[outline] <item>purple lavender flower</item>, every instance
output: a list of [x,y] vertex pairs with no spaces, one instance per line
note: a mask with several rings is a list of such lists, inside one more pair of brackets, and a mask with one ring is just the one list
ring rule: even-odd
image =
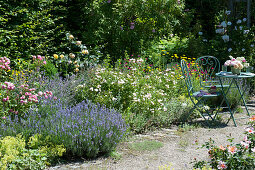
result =
[[134,29],[135,25],[134,21],[133,23],[132,21],[130,24],[130,29]]
[[30,136],[37,133],[47,136],[51,136],[52,142],[57,144],[61,144],[63,143],[66,148],[68,153],[78,156],[94,157],[101,153],[106,153],[112,150],[122,138],[123,138],[127,128],[125,122],[120,114],[113,109],[109,109],[104,106],[96,105],[88,101],[84,101],[74,106],[68,106],[62,103],[60,99],[56,100],[52,98],[41,101],[42,107],[40,108],[34,106],[27,113],[25,118],[19,121],[18,118],[13,119],[7,118],[7,124],[1,124],[0,134],[7,135],[14,135],[22,132],[26,136]]

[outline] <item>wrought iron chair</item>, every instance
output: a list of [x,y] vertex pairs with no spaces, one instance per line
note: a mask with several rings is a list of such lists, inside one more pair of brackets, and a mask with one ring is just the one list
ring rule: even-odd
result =
[[[188,117],[195,109],[199,111],[201,116],[205,119],[206,123],[210,126],[208,120],[215,120],[216,115],[217,116],[219,109],[219,107],[217,107],[206,109],[205,108],[207,100],[220,96],[221,94],[220,92],[216,92],[212,94],[205,91],[195,91],[193,84],[193,81],[191,77],[191,71],[187,64],[188,63],[184,60],[181,60],[181,64],[182,74],[184,78],[187,88],[188,94],[194,106],[190,111]],[[214,115],[214,111],[218,111],[215,113]]]
[[[201,87],[208,88],[212,88],[210,87],[215,86],[215,88],[221,88],[221,83],[220,85],[219,79],[214,75],[219,72],[220,72],[221,68],[220,66],[221,66],[219,61],[216,57],[212,56],[201,56],[203,57],[199,57],[196,61],[196,64],[197,70],[199,74],[200,79],[200,83]],[[222,85],[224,87],[229,87],[229,85]]]

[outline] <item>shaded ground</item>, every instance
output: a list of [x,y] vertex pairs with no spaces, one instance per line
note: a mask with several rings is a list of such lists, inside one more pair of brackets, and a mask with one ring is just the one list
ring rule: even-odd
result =
[[[163,129],[140,135],[136,135],[119,145],[114,156],[106,158],[99,158],[95,160],[88,161],[84,160],[79,162],[73,162],[49,168],[50,169],[59,169],[63,170],[68,169],[116,169],[120,170],[153,169],[158,169],[163,166],[174,168],[175,170],[192,169],[192,164],[190,164],[195,158],[199,160],[208,159],[207,149],[197,149],[200,147],[211,138],[215,141],[217,145],[226,145],[230,143],[226,140],[233,137],[235,143],[240,142],[244,136],[243,134],[248,118],[244,119],[240,119],[236,120],[237,124],[236,128],[231,120],[228,124],[218,124],[212,128],[206,127],[194,127],[194,125],[188,125],[182,128],[174,127],[170,129]],[[142,141],[156,141],[161,143],[164,145],[157,149],[150,146],[144,150],[132,147],[132,144],[138,143]],[[238,118],[242,117],[246,114],[236,114],[235,117]],[[228,119],[224,116],[223,121]],[[152,149],[150,152],[148,148]],[[202,125],[200,122],[198,125]]]

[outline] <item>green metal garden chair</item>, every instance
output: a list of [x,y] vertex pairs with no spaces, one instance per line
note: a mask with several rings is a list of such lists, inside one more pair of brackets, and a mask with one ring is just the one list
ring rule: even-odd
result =
[[[200,83],[201,87],[207,88],[211,88],[213,86],[216,88],[221,88],[221,84],[220,84],[219,80],[215,75],[215,74],[220,72],[221,70],[221,66],[219,61],[216,57],[212,56],[203,56],[198,58],[197,58],[196,62],[197,72],[199,73]],[[224,87],[229,87],[229,85],[222,85]]]
[[[199,111],[201,115],[205,120],[208,125],[210,126],[208,120],[215,120],[216,115],[217,116],[219,109],[219,107],[209,108],[211,109],[205,109],[206,104],[209,99],[215,98],[221,95],[221,93],[220,92],[216,92],[212,94],[205,91],[199,90],[201,91],[196,91],[194,90],[193,81],[191,77],[191,68],[189,68],[186,61],[185,60],[181,60],[181,66],[182,74],[184,78],[189,96],[194,106],[190,111],[188,117],[195,109]],[[216,111],[216,113],[213,112]]]

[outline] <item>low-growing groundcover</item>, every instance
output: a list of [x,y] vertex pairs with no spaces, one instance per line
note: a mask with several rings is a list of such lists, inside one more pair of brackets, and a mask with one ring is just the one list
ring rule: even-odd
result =
[[63,155],[63,154],[66,150],[63,145],[56,145],[51,142],[50,141],[50,137],[48,136],[45,138],[38,134],[36,134],[28,139],[27,143],[24,138],[19,134],[20,135],[14,136],[16,137],[11,136],[7,136],[0,140],[0,168],[3,169],[42,169],[47,168],[45,167],[51,164],[55,158],[56,158]]

